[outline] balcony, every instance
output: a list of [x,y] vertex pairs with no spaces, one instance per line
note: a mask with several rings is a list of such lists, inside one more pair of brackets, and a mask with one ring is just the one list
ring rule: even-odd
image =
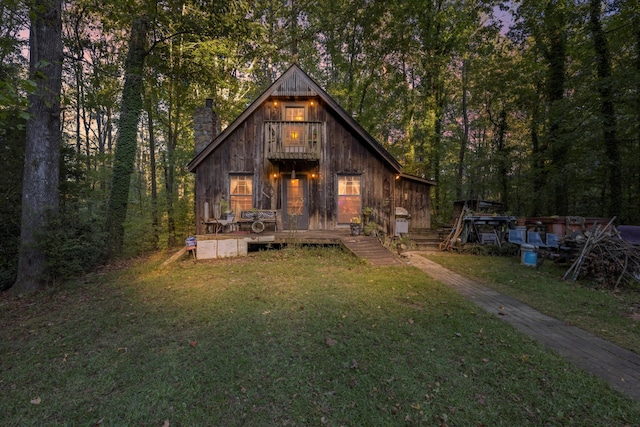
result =
[[266,154],[267,158],[271,160],[302,160],[319,161],[323,130],[322,122],[277,121],[276,121],[269,121],[264,123],[264,131]]

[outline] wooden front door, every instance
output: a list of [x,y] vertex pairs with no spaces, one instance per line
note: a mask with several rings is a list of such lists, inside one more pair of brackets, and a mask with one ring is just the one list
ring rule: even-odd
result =
[[297,176],[293,180],[290,176],[284,177],[283,194],[283,216],[282,218],[283,228],[287,230],[304,230],[308,229],[308,191],[307,178],[304,176]]

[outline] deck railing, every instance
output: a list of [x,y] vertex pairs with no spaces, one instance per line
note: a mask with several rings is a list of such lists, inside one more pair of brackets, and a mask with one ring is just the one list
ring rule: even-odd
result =
[[322,141],[322,122],[277,121],[269,121],[264,124],[265,145],[268,159],[275,160],[299,159],[304,160],[320,160],[320,149]]

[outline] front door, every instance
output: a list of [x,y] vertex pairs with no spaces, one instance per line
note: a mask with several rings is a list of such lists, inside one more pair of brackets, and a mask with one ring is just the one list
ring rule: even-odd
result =
[[293,180],[290,176],[284,177],[283,194],[283,216],[282,218],[283,228],[289,230],[304,230],[308,229],[308,191],[307,180],[305,176],[296,176]]

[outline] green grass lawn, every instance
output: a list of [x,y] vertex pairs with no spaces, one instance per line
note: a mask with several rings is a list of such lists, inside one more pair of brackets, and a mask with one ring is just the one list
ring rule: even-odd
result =
[[616,292],[598,288],[596,284],[584,280],[573,283],[562,280],[562,276],[567,271],[568,266],[545,262],[540,270],[522,265],[518,257],[494,257],[441,253],[427,253],[426,257],[450,269],[480,282],[496,290],[514,297],[549,315],[581,328],[640,354],[640,285],[622,287]]
[[117,269],[96,273],[63,288],[20,297],[5,295],[0,296],[0,393],[0,426],[96,425],[107,426],[274,426],[278,425],[377,426],[401,425],[450,426],[640,426],[640,404],[620,396],[601,380],[581,372],[503,322],[487,314],[413,267],[371,267],[336,249],[289,249],[257,253],[245,258],[198,262],[180,261],[163,268],[160,256]]

